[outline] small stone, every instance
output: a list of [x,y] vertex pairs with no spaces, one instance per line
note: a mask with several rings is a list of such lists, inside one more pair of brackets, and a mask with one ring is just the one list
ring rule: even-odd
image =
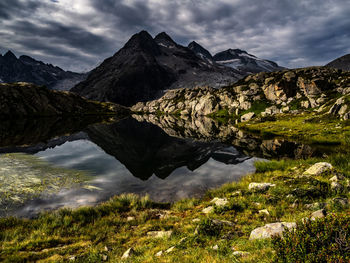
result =
[[129,248],[129,249],[125,251],[121,258],[122,259],[126,259],[133,255],[135,251],[134,250],[133,248]]
[[215,198],[210,201],[210,202],[215,204],[216,206],[221,207],[222,207],[229,203],[229,201],[225,198],[221,198],[215,197]]
[[217,244],[213,246],[212,249],[214,250],[218,250],[218,248],[219,248]]
[[329,181],[333,182],[337,182],[341,181],[345,179],[344,176],[343,176],[339,174],[337,175],[336,175],[330,178]]
[[329,171],[333,169],[333,167],[330,163],[324,162],[318,162],[320,163],[316,163],[309,168],[303,173],[306,175],[310,175],[317,176],[327,171]]
[[264,214],[268,216],[270,216],[270,214],[267,209],[261,209],[263,210],[259,210],[258,213],[260,214]]
[[340,183],[336,182],[332,182],[331,185],[331,189],[334,191],[342,191],[343,189],[343,187]]
[[273,236],[282,236],[283,231],[286,229],[292,229],[296,227],[296,223],[294,222],[280,222],[276,223],[266,224],[265,226],[257,228],[252,231],[250,235],[250,240],[271,238]]
[[127,219],[128,222],[135,220],[135,217],[132,216],[128,216]]
[[203,209],[202,212],[203,213],[208,214],[212,212],[213,212],[214,208],[213,206],[209,206],[209,207]]
[[251,120],[255,115],[255,113],[254,112],[250,112],[248,113],[247,113],[241,116],[241,122],[245,122]]
[[108,252],[109,250],[107,246],[105,246],[104,249],[104,251]]
[[162,256],[163,255],[163,251],[160,251],[156,253],[155,256],[158,257]]
[[172,235],[172,231],[151,231],[147,233],[147,236],[155,238],[164,238],[164,237],[168,238]]
[[75,261],[77,259],[75,258],[77,257],[73,256],[68,259],[71,261]]
[[332,199],[332,202],[337,205],[346,206],[348,205],[348,199],[346,198],[341,198],[340,197]]
[[201,222],[200,221],[200,219],[198,218],[196,218],[192,220],[192,222],[197,223]]
[[312,213],[311,216],[311,220],[315,220],[317,218],[322,218],[326,216],[326,214],[327,214],[325,209],[322,209],[318,210]]
[[171,253],[175,248],[175,246],[173,246],[171,247],[164,252],[166,253]]
[[269,190],[270,187],[274,187],[275,185],[276,184],[266,183],[250,183],[248,187],[249,190],[260,191],[260,192],[264,192],[268,190]]
[[249,252],[239,251],[234,251],[233,254],[234,256],[239,257],[246,257],[250,255],[250,253]]
[[102,259],[103,261],[107,261],[108,257],[107,255],[102,255]]
[[232,197],[236,196],[240,196],[242,194],[241,191],[237,190],[239,191],[236,191],[232,193],[231,194]]
[[234,222],[233,224],[232,222],[227,220],[222,220],[215,219],[211,220],[214,225],[223,226],[221,225],[234,226]]

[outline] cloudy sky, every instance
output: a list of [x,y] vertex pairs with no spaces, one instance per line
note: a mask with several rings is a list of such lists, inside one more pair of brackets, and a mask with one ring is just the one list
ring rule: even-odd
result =
[[177,0],[10,0],[0,0],[0,54],[10,49],[17,55],[26,54],[69,70],[79,71],[90,70],[124,45],[131,35],[144,29],[154,35],[165,30],[178,43],[185,45],[194,40],[201,44],[213,53],[230,48],[241,48],[259,57],[269,59],[287,67],[298,67],[314,65],[322,65],[337,57],[350,53],[350,0]]

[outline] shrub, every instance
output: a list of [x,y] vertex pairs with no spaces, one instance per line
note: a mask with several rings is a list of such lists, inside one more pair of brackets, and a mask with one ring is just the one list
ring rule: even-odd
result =
[[208,219],[204,219],[203,221],[202,219],[197,228],[198,234],[209,236],[216,236],[216,237],[220,235],[222,229],[222,225],[218,224],[215,224],[212,220]]
[[276,253],[275,262],[316,262],[320,263],[325,262],[350,262],[350,215],[341,214],[336,216],[332,214],[324,218],[313,221],[309,220],[303,223],[298,223],[296,231],[284,231],[284,238],[276,237],[272,240]]
[[284,171],[287,168],[288,164],[284,160],[280,161],[276,161],[272,160],[274,161],[258,161],[254,163],[256,169],[256,173],[264,173],[270,171],[280,170]]

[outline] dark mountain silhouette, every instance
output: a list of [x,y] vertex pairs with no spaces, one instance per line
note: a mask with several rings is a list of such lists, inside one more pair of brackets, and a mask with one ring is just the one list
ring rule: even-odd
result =
[[350,71],[350,54],[348,54],[334,60],[327,64],[325,65],[328,67],[337,68],[335,69],[340,69],[348,71]]
[[210,63],[196,56],[190,49],[177,44],[164,32],[159,34],[153,39],[151,35],[145,31],[141,31],[131,37],[124,47],[111,57],[106,59],[101,65],[91,71],[87,79],[74,87],[71,91],[90,99],[115,102],[120,104],[129,106],[141,101],[146,101],[154,99],[161,96],[164,90],[178,88],[201,86],[208,85],[218,87],[226,85],[235,81],[242,76],[238,71]]
[[76,73],[64,70],[56,66],[38,61],[28,56],[23,55],[18,58],[9,50],[3,57],[0,53],[0,82],[8,83],[17,82],[27,82],[32,83],[38,85],[44,85],[51,89],[64,90],[68,90],[76,84],[86,78],[87,74]]

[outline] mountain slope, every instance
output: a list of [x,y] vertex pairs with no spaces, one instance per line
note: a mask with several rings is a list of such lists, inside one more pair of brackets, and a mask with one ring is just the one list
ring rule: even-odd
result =
[[141,31],[131,37],[124,47],[111,57],[106,59],[103,63],[92,71],[86,80],[75,86],[71,91],[90,99],[115,102],[124,105],[129,106],[141,101],[147,101],[161,96],[164,90],[179,88],[190,88],[196,86],[209,85],[219,87],[233,82],[241,77],[238,71],[224,67],[213,65],[197,57],[191,50],[176,43],[164,32],[159,34],[153,39],[151,35],[145,31]]
[[68,71],[65,71],[58,67],[38,61],[28,56],[23,55],[18,58],[9,50],[3,57],[0,53],[0,82],[10,83],[15,82],[29,82],[38,85],[45,85],[51,89],[64,90],[68,90],[76,84],[86,78],[86,74],[81,74]]
[[343,70],[350,71],[350,54],[348,54],[334,60],[327,64],[325,66]]
[[209,51],[196,42],[194,41],[192,41],[188,46],[188,48],[192,50],[197,56],[203,59],[207,59],[211,61],[213,61],[213,58]]
[[228,50],[220,52],[214,55],[213,58],[215,62],[238,70],[242,71],[247,74],[263,72],[270,72],[277,71],[283,69],[283,67],[281,67],[276,63],[272,61],[261,59],[255,56],[250,54],[243,50],[237,49],[228,49]]

